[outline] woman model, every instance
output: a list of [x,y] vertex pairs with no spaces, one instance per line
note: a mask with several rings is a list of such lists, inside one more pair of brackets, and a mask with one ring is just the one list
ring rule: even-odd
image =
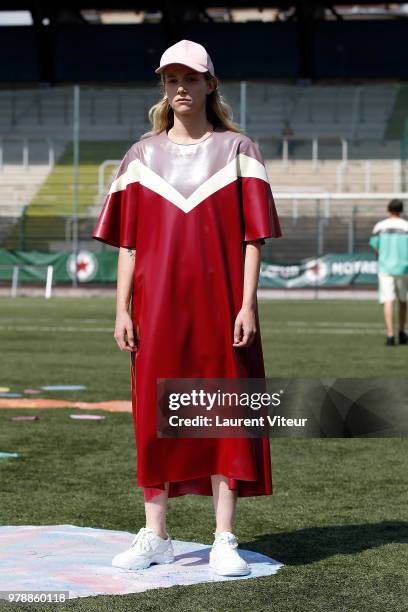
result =
[[215,538],[210,554],[210,567],[220,575],[244,575],[251,571],[238,552],[233,523],[237,496],[272,495],[269,438],[157,438],[156,378],[265,378],[256,293],[260,266],[260,248],[266,237],[282,235],[264,164],[257,145],[232,122],[230,108],[220,95],[212,61],[203,45],[183,39],[165,51],[155,72],[160,75],[162,99],[148,111],[153,129],[132,145],[123,158],[92,235],[96,239],[119,247],[115,338],[120,350],[130,352],[131,393],[134,429],[137,452],[137,485],[143,488],[146,522],[134,538],[129,549],[115,556],[111,565],[128,569],[146,568],[152,563],[169,563],[175,559],[172,543],[166,527],[167,498],[191,494],[213,496],[216,524]]

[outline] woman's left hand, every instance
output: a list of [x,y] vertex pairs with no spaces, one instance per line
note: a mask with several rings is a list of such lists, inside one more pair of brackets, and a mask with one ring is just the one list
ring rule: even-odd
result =
[[253,343],[257,330],[255,314],[255,308],[246,307],[242,307],[236,318],[234,328],[234,338],[233,347],[248,347]]

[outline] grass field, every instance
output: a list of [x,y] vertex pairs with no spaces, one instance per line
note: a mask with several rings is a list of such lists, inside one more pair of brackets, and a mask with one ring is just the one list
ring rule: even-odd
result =
[[[28,216],[41,216],[70,215],[72,211],[73,146],[71,142],[67,147],[42,185],[31,202],[27,212]],[[98,186],[98,172],[99,166],[105,159],[115,159],[120,160],[132,143],[125,141],[81,141],[79,168],[79,213],[86,212],[87,208],[95,203]],[[110,166],[106,169],[105,176],[107,180],[114,167]]]
[[[242,610],[378,612],[407,610],[408,523],[406,511],[408,462],[407,439],[291,439],[272,439],[273,496],[239,499],[235,527],[241,547],[267,554],[286,564],[274,577],[157,590],[137,595],[76,599],[67,604],[46,609],[71,610]],[[108,418],[100,423],[72,421],[68,416],[73,409],[39,411],[42,420],[32,423],[10,422],[15,410],[0,410],[0,450],[21,452],[22,458],[0,462],[1,501],[0,524],[70,524],[136,532],[144,523],[142,493],[136,486],[136,460],[131,415],[103,413]],[[0,386],[11,386],[13,391],[48,384],[86,384],[85,392],[59,392],[58,398],[91,400],[130,399],[129,378],[129,356],[117,350],[113,337],[114,299],[1,299],[0,336],[2,355]],[[381,310],[375,302],[311,301],[261,301],[260,310],[263,344],[268,377],[406,377],[408,347],[385,347]],[[169,500],[168,528],[172,538],[211,543],[214,526],[211,497],[187,496]],[[18,410],[18,414],[35,414],[34,410]]]

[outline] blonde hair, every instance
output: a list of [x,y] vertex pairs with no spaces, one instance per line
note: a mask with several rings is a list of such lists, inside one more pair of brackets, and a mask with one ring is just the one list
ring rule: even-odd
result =
[[[232,120],[233,114],[231,106],[228,104],[219,90],[217,78],[217,85],[213,91],[206,96],[206,113],[208,121],[215,127],[223,126],[224,128],[235,132],[244,133],[242,129]],[[146,138],[160,133],[165,130],[169,130],[174,125],[174,113],[172,108],[165,93],[165,82],[164,71],[160,75],[160,81],[159,85],[162,98],[148,110],[148,117],[153,129],[141,135],[140,139]],[[207,81],[214,78],[208,70],[206,73],[201,73]]]

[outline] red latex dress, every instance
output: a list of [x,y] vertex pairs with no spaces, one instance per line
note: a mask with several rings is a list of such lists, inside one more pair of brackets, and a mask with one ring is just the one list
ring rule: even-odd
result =
[[109,192],[92,235],[96,239],[112,245],[136,249],[131,315],[138,338],[138,350],[130,355],[131,392],[137,456],[137,485],[144,488],[145,499],[149,500],[164,489],[164,483],[169,481],[169,498],[186,494],[211,495],[211,474],[221,474],[227,477],[229,489],[237,489],[238,496],[270,495],[273,491],[269,438],[158,438],[156,432],[156,378],[261,378],[265,377],[258,310],[256,314],[258,331],[252,346],[233,348],[234,321],[242,305],[245,241],[281,236],[280,225],[265,168],[258,146],[247,136],[218,126],[203,142],[183,145],[173,142],[164,131],[136,142],[125,154]]

